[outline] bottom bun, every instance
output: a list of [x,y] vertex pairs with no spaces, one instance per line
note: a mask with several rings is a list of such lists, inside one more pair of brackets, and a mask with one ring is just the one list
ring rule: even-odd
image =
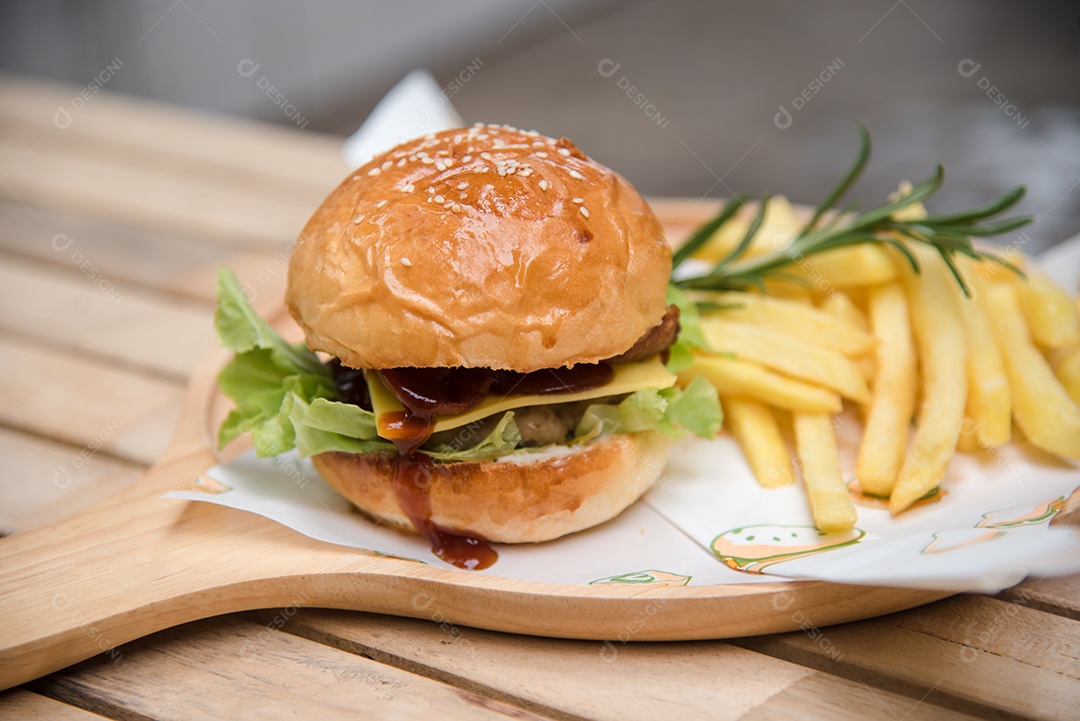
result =
[[[518,452],[491,462],[434,463],[423,467],[429,489],[432,522],[444,529],[497,542],[514,543],[546,541],[603,523],[621,513],[656,482],[667,461],[672,441],[655,432],[606,436],[580,447],[559,446],[535,452]],[[392,454],[354,454],[330,452],[311,457],[317,471],[339,493],[375,520],[415,533],[415,528],[400,506],[393,485],[394,474],[402,459]]]

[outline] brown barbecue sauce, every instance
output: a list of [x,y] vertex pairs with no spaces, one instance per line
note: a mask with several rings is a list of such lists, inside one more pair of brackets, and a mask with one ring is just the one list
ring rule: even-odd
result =
[[523,373],[485,369],[441,368],[428,369],[402,368],[379,371],[382,380],[404,407],[403,411],[382,414],[376,419],[379,435],[394,443],[402,457],[395,467],[392,484],[399,503],[417,531],[428,539],[436,556],[457,567],[469,570],[482,570],[492,565],[498,558],[497,552],[484,539],[456,533],[440,527],[431,520],[430,486],[434,465],[430,458],[415,452],[433,433],[436,415],[461,413],[479,404],[487,393],[537,395],[581,391],[603,386],[612,380],[614,372],[610,365],[601,363]]

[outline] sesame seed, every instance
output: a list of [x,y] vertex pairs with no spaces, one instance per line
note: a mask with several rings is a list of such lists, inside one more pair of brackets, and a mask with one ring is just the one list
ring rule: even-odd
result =
[[462,211],[462,206],[459,204],[455,202],[450,206],[453,213],[460,214]]
[[489,153],[485,151],[480,153],[480,156],[482,159],[490,161],[493,157]]
[[381,170],[377,167],[374,167],[368,171],[367,175],[371,177],[374,177],[380,174]]
[[540,187],[542,191],[546,191],[548,189],[549,185],[547,181],[542,179],[539,183],[539,187]]
[[463,181],[459,183],[458,183],[456,187],[460,190],[465,190],[468,186],[468,182]]
[[462,162],[466,163],[471,162],[472,158],[472,156],[470,155],[466,155],[462,158]]
[[406,163],[407,162],[406,158],[403,158],[397,162],[397,167],[403,167]]
[[382,199],[376,204],[376,208],[380,208],[384,207],[387,203],[387,199]]
[[546,158],[548,157],[548,153],[541,151],[539,151],[535,153],[536,156],[542,158]]
[[436,192],[435,191],[434,187],[429,186],[427,189],[428,194],[433,194]]
[[359,224],[365,218],[364,214],[357,214],[359,215],[355,216],[353,220],[354,224]]
[[565,157],[570,155],[570,151],[568,149],[564,148],[559,148],[558,151],[559,154]]
[[439,204],[441,204],[445,202],[445,197],[440,194],[434,196],[434,201]]
[[579,208],[579,210],[582,215],[587,218],[589,217],[589,211],[583,206]]
[[381,169],[385,170],[389,169],[393,165],[392,161],[388,160],[382,164]]
[[439,160],[435,162],[435,166],[437,170],[441,171],[445,170],[447,166],[446,165],[444,161],[440,160]]
[[584,176],[582,174],[575,170],[570,170],[569,173],[570,176],[577,179],[584,180]]
[[579,198],[574,198],[573,197],[572,202],[576,204],[580,204],[583,203],[583,198],[577,197]]
[[401,190],[406,193],[412,193],[415,189],[414,184],[410,183],[402,185]]
[[420,159],[423,164],[431,165],[435,162],[432,158],[428,157],[424,157]]
[[352,178],[353,181],[358,180],[360,176],[358,175],[353,175]]
[[401,260],[402,265],[406,266],[407,267],[411,267],[412,264],[410,260],[406,257],[402,257]]
[[459,199],[461,199],[463,200],[467,198],[467,193],[462,192],[462,193],[459,194]]

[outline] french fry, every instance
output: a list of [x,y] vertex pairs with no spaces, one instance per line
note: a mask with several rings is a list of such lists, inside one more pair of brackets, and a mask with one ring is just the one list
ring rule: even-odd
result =
[[1076,347],[1054,351],[1050,354],[1050,361],[1055,374],[1075,403],[1080,404],[1080,345]]
[[1080,459],[1080,409],[1054,374],[1049,364],[1034,344],[1025,322],[1015,286],[1011,284],[992,284],[985,292],[989,308],[994,319],[993,326],[1013,392],[1013,417],[1029,442],[1036,447],[1064,458]]
[[1043,347],[1053,349],[1064,348],[1080,344],[1080,315],[1073,299],[1061,288],[1042,272],[1030,267],[1026,272],[1027,280],[1017,279],[1016,285],[1020,304],[1032,336],[1036,343]]
[[[866,317],[848,294],[837,289],[832,289],[823,294],[818,305],[819,309],[847,323],[850,327],[854,327],[864,331],[869,328]],[[872,384],[877,374],[877,365],[872,353],[853,357],[852,359],[864,380],[868,384]]]
[[879,284],[895,280],[897,276],[896,269],[888,253],[882,249],[871,245],[857,245],[822,252],[801,260],[794,265],[789,272],[818,287],[841,288]]
[[816,527],[823,532],[841,531],[853,528],[858,517],[847,486],[841,474],[838,452],[831,417],[825,414],[794,413],[793,420],[797,450],[803,478]]
[[[996,448],[1008,442],[1011,436],[1012,395],[1001,352],[993,331],[985,293],[976,293],[969,299],[962,298],[958,287],[954,286],[954,296],[960,301],[958,305],[967,335],[968,347],[968,397],[965,423],[962,429],[962,436],[971,435],[981,448]],[[964,449],[970,448],[970,444],[965,442]]]
[[[986,285],[993,282],[1013,281],[1018,277],[1011,268],[993,257],[974,259],[964,257],[959,260],[967,278],[977,287]],[[1026,273],[1029,264],[1024,255],[1018,252],[1008,252],[1001,254],[1003,259]],[[992,254],[998,252],[993,248],[980,247],[980,249]]]
[[965,416],[961,424],[961,431],[957,445],[957,451],[962,453],[969,454],[978,453],[982,448],[975,430],[976,426],[976,422],[972,419],[970,408],[965,411]]
[[868,296],[871,324],[878,341],[877,358],[878,373],[873,388],[856,465],[856,475],[864,492],[885,498],[892,492],[907,450],[909,431],[915,405],[915,354],[911,337],[908,304],[902,287],[895,282],[872,288]]
[[848,294],[839,290],[833,289],[823,294],[818,306],[823,311],[845,321],[850,325],[864,330],[869,327],[866,317]]
[[867,400],[869,392],[866,383],[852,361],[839,352],[801,341],[774,330],[745,323],[725,320],[717,314],[702,318],[702,329],[709,344],[715,352],[736,355],[739,359],[751,361],[794,378],[823,386],[857,402]]
[[[763,221],[744,256],[749,257],[777,249],[788,244],[801,227],[796,218],[795,211],[786,197],[778,195],[770,197]],[[757,205],[743,208],[729,221],[719,228],[707,242],[696,252],[694,256],[705,260],[717,261],[727,256],[739,243],[747,231],[757,211]]]
[[918,276],[900,260],[898,265],[908,299],[920,366],[919,371],[924,385],[915,436],[900,471],[890,499],[890,511],[894,515],[906,509],[939,484],[956,449],[965,410],[968,386],[968,369],[966,336],[956,301],[948,284],[952,282],[938,256],[927,249],[911,246],[910,250],[916,254],[921,270]]
[[759,484],[767,488],[781,487],[792,484],[794,480],[790,455],[781,435],[779,426],[773,413],[767,406],[758,401],[739,397],[723,396],[720,403],[724,411],[725,426],[731,431],[743,450]]
[[752,363],[718,356],[695,355],[693,365],[678,374],[679,382],[685,385],[698,375],[705,377],[721,395],[746,396],[782,409],[818,413],[838,413],[842,408],[842,403],[839,395],[826,389],[782,376]]
[[858,356],[869,352],[874,348],[875,340],[865,329],[824,311],[804,304],[753,293],[724,293],[715,298],[717,303],[728,306],[716,312],[716,316],[729,320],[749,323],[768,328],[805,342],[834,349],[848,356]]

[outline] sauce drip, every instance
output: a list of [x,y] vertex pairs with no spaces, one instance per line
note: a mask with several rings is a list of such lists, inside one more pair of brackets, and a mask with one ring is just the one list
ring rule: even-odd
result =
[[[605,385],[615,376],[610,364],[601,363],[593,365],[579,365],[572,368],[545,369],[529,373],[483,369],[451,368],[401,368],[376,371],[405,410],[381,414],[377,419],[378,435],[394,443],[402,459],[395,465],[393,485],[397,501],[417,531],[428,539],[436,556],[457,567],[469,570],[483,570],[497,561],[498,555],[485,540],[453,532],[440,527],[431,520],[430,487],[433,463],[428,457],[415,452],[433,433],[436,416],[461,413],[479,404],[487,394],[543,395],[587,390]],[[339,388],[355,379],[343,372],[338,380]],[[359,389],[350,389],[355,397]]]
[[393,486],[399,504],[417,531],[427,538],[435,555],[450,564],[466,570],[481,570],[489,567],[498,559],[498,554],[485,540],[452,532],[440,527],[431,520],[430,488],[433,462],[425,456],[415,453],[401,459],[394,467]]

